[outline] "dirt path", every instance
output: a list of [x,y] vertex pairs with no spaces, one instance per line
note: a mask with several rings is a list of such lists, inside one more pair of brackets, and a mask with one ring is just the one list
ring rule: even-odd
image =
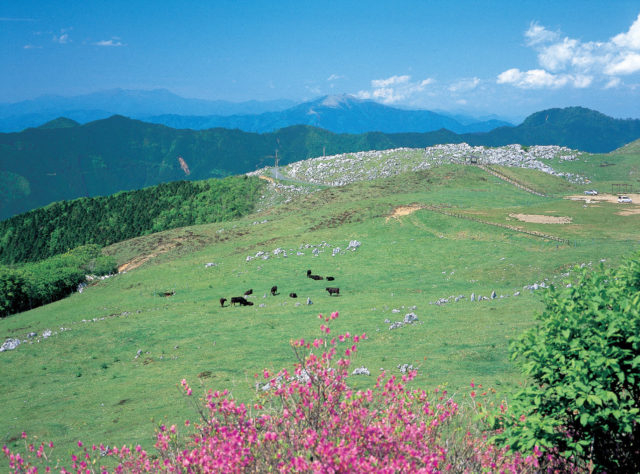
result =
[[123,264],[118,267],[118,271],[119,273],[132,270],[139,267],[151,259],[156,257],[169,251],[179,246],[181,241],[177,240],[160,246],[153,252],[149,254],[143,255],[138,256],[127,262]]
[[523,214],[509,214],[509,217],[514,218],[520,221],[525,222],[533,223],[552,224],[567,224],[572,222],[572,217],[558,216],[535,215]]
[[399,206],[395,208],[391,215],[386,217],[386,223],[392,218],[398,219],[403,216],[409,215],[416,211],[424,208],[424,205],[413,204],[415,205],[403,206]]

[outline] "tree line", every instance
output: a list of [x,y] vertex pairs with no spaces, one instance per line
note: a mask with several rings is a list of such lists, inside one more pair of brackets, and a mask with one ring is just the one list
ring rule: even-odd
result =
[[213,179],[202,181],[176,181],[138,190],[122,192],[109,196],[62,201],[13,217],[0,223],[0,262],[9,265],[22,262],[36,262],[68,251],[84,244],[95,244],[102,247],[117,242],[143,235],[179,227],[216,222],[237,218],[252,211],[265,185],[259,178],[229,177],[222,179]]

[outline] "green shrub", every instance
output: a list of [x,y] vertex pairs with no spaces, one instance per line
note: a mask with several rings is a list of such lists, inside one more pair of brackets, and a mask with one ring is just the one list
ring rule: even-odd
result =
[[24,278],[20,273],[5,266],[0,266],[0,317],[4,317],[22,310],[27,307],[28,297]]
[[116,263],[114,257],[102,255],[100,247],[94,244],[78,247],[66,253],[48,258],[39,262],[25,264],[14,269],[8,267],[0,266],[0,317],[13,314],[61,299],[75,291],[80,283],[84,282],[86,274],[104,275],[116,271]]
[[503,440],[518,450],[530,450],[535,444],[550,450],[555,447],[564,457],[572,457],[582,467],[611,472],[640,472],[640,253],[617,269],[593,271],[582,270],[578,280],[571,288],[551,289],[546,296],[546,309],[538,318],[541,324],[522,335],[514,344],[513,358],[518,360],[524,371],[533,381],[515,396],[514,412],[523,416],[512,420],[503,435]]

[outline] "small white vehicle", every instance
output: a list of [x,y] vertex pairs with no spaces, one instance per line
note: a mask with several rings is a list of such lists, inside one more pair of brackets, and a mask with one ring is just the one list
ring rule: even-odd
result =
[[583,192],[585,193],[583,194],[588,195],[598,195],[598,191],[596,190],[587,190]]
[[627,196],[621,195],[622,196],[618,196],[618,203],[632,203],[632,199]]

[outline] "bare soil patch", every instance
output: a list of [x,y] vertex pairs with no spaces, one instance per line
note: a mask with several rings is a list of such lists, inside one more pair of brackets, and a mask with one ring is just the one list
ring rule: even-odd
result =
[[615,213],[618,215],[625,216],[635,215],[639,215],[640,213],[640,206],[634,206],[629,208],[621,210]]
[[416,211],[424,208],[424,205],[415,204],[414,205],[404,206],[399,206],[395,208],[391,215],[387,216],[386,221],[387,221],[391,218],[397,219],[403,216],[409,215]]
[[523,222],[535,223],[548,224],[567,224],[572,222],[572,217],[560,216],[534,215],[524,214],[509,214],[509,216]]
[[151,259],[176,248],[182,245],[182,241],[186,239],[177,239],[164,244],[163,244],[156,248],[154,252],[145,255],[141,255],[134,258],[128,262],[123,264],[118,267],[118,272],[129,271],[139,267]]

